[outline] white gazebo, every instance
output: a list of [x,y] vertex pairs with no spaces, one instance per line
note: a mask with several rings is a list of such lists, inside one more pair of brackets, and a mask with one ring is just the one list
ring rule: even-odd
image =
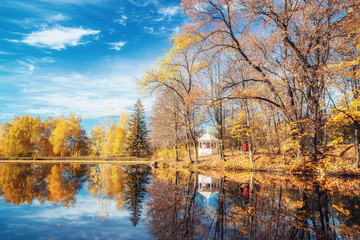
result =
[[207,133],[204,135],[199,139],[198,138],[199,146],[199,154],[200,156],[218,154],[219,152],[219,140],[213,136],[208,133]]

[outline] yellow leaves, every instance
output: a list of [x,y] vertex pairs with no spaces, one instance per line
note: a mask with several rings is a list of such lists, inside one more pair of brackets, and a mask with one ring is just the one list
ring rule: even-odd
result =
[[344,141],[343,137],[337,137],[337,138],[330,142],[329,145],[330,146],[335,146],[344,142]]
[[39,144],[40,139],[41,123],[39,116],[34,118],[27,115],[25,115],[21,117],[15,117],[12,123],[9,127],[5,134],[4,139],[4,144],[6,147],[6,156],[30,156],[35,152],[34,146]]
[[[175,148],[166,148],[157,152],[156,155],[158,159],[171,160],[175,159],[175,150],[176,152]],[[187,150],[186,152],[185,146],[181,146],[177,151],[178,151],[178,155],[179,159],[185,159],[185,158],[187,154]]]
[[177,52],[185,50],[196,44],[201,41],[201,37],[199,35],[192,33],[188,31],[184,31],[186,32],[181,32],[177,34],[174,34],[170,39],[173,43],[173,47],[171,51],[174,54],[178,53]]
[[[342,99],[338,105],[333,109],[331,118],[329,118],[327,125],[330,128],[339,136],[335,137],[340,139],[341,135],[341,132],[337,132],[338,128],[340,130],[345,127],[347,127],[351,125],[356,121],[360,121],[360,99],[354,98],[350,100],[346,99],[350,96],[348,95],[344,95]],[[337,139],[335,139],[333,144],[337,144],[342,142],[341,141],[337,141]]]
[[333,207],[334,208],[338,211],[346,216],[349,216],[350,215],[350,211],[346,209],[344,209],[344,207],[342,203],[338,204],[340,205],[336,205],[334,204],[332,205]]
[[[75,142],[69,143],[70,139],[74,139],[73,140],[82,138],[83,133],[81,127],[80,123],[81,119],[80,113],[77,117],[75,114],[72,114],[67,118],[62,117],[54,119],[54,129],[50,138],[50,142],[52,143],[53,147],[54,154],[62,156],[66,156],[71,154],[74,149]],[[79,150],[78,148],[74,150]]]
[[125,146],[125,141],[126,137],[129,118],[129,114],[126,112],[120,114],[120,118],[117,125],[111,122],[109,124],[102,122],[101,126],[95,126],[90,130],[91,142],[91,147],[92,155],[98,155],[103,157],[110,156],[118,156],[124,154]]

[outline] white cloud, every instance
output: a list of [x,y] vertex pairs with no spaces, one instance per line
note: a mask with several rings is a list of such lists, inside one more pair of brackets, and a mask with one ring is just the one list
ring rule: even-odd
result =
[[111,46],[110,50],[111,49],[113,49],[119,51],[123,48],[122,47],[128,42],[124,41],[118,41],[120,42],[109,43]]
[[68,17],[66,17],[62,14],[58,14],[53,16],[52,16],[48,18],[48,22],[55,22],[68,20]]
[[173,29],[172,28],[173,32],[173,33],[177,34],[181,31],[181,27],[177,26]]
[[158,5],[159,4],[157,0],[127,0],[130,2],[135,5],[139,7],[145,7],[149,5],[150,4]]
[[0,71],[5,72],[21,74],[25,75],[29,75],[33,74],[36,69],[38,69],[41,64],[48,63],[53,63],[54,59],[49,57],[39,58],[29,57],[31,58],[23,58],[7,61],[7,63],[3,65],[0,65]]
[[38,64],[43,63],[53,63],[54,61],[54,59],[46,57],[42,58],[30,58],[19,60],[17,62],[17,66],[16,64],[15,71],[18,73],[20,73],[28,75],[32,74],[37,67]]
[[35,65],[29,62],[27,62],[19,60],[18,63],[19,65],[16,70],[18,73],[27,74],[32,74],[35,69]]
[[59,50],[66,49],[67,46],[75,46],[87,43],[83,41],[82,42],[82,38],[90,35],[96,35],[101,32],[97,30],[85,29],[81,28],[74,28],[68,27],[56,26],[48,30],[45,28],[40,31],[33,32],[27,35],[24,39],[20,41],[29,45],[39,47],[52,49]]
[[152,33],[153,35],[154,31],[154,28],[152,27],[145,27],[143,28],[147,31],[145,32]]
[[126,26],[126,20],[129,18],[127,16],[123,15],[122,14],[121,18],[114,20],[114,22],[118,23],[124,26]]
[[[54,116],[67,115],[73,113],[80,113],[83,119],[95,119],[101,117],[106,116],[106,106],[111,105],[114,109],[112,115],[117,116],[131,108],[136,101],[137,97],[137,90],[135,86],[134,81],[150,63],[149,61],[144,62],[137,60],[110,58],[102,60],[97,67],[100,69],[93,69],[93,72],[86,73],[58,74],[54,73],[40,76],[33,74],[31,78],[21,84],[21,99],[18,101],[22,103],[23,114],[29,114],[47,116]],[[31,79],[37,79],[33,82]]]
[[77,5],[88,4],[92,4],[96,5],[97,4],[101,4],[107,0],[60,0],[62,1],[54,0],[42,0],[40,1],[53,3],[60,4],[72,4]]
[[179,13],[181,8],[179,6],[176,6],[172,7],[163,7],[158,10],[158,13],[163,15],[167,17],[171,17]]
[[102,217],[101,213],[104,212],[109,214],[109,218],[114,219],[125,219],[127,222],[130,214],[126,211],[121,211],[116,208],[116,204],[113,200],[107,199],[103,199],[105,202],[105,208],[101,204],[100,199],[96,196],[86,196],[78,194],[76,197],[76,202],[75,207],[58,207],[54,208],[52,203],[48,202],[44,204],[40,204],[38,201],[34,201],[33,207],[44,205],[35,213],[30,215],[24,215],[19,218],[26,219],[34,219],[35,216],[36,221],[45,223],[50,222],[65,220],[70,223],[75,224],[87,224],[89,221],[85,221],[92,218],[95,216]]

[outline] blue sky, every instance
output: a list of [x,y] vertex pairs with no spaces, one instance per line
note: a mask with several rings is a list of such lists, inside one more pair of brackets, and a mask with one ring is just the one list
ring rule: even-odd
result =
[[[180,0],[95,0],[1,0],[0,5],[0,31],[1,35],[0,56],[0,122],[10,121],[15,115],[19,116],[27,114],[44,118],[48,116],[56,117],[73,113],[80,113],[83,120],[83,126],[88,129],[97,124],[100,119],[108,112],[112,115],[117,116],[124,111],[129,111],[139,97],[134,83],[136,78],[140,78],[144,70],[154,64],[157,58],[164,54],[165,48],[169,48],[168,39],[173,33],[177,33],[182,25],[186,23],[187,18],[181,14]],[[142,99],[147,111],[151,105],[150,100]]]

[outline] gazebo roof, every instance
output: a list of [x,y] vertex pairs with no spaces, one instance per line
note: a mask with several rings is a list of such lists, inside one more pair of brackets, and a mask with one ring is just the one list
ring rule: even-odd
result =
[[207,191],[198,191],[201,195],[207,199],[209,199],[217,195],[218,193],[218,191],[211,191],[213,192]]
[[215,142],[219,141],[218,139],[208,133],[207,133],[204,135],[199,139],[197,140],[200,141],[211,141]]

